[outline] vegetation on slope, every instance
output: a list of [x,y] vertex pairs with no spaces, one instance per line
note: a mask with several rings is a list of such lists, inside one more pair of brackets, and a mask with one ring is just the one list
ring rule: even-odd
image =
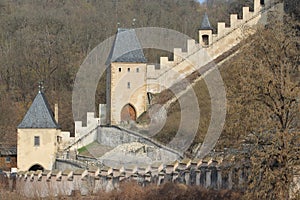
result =
[[[299,60],[299,22],[287,16],[282,20],[275,15],[271,15],[272,22],[266,27],[259,27],[257,33],[246,40],[236,55],[227,61],[219,68],[226,86],[227,98],[227,115],[224,130],[218,142],[216,149],[221,151],[225,148],[247,149],[246,154],[240,155],[239,159],[250,159],[251,171],[247,184],[246,199],[286,199],[289,195],[290,188],[293,183],[293,176],[299,162],[299,147],[300,143],[299,136],[300,131],[299,116],[300,73]],[[177,130],[171,131],[179,124],[180,118],[175,121],[176,116],[180,116],[180,108],[177,101],[169,110],[169,114],[172,121],[168,121],[161,133],[155,136],[164,142],[168,142],[170,132],[175,134]],[[201,111],[209,106],[209,95],[206,91],[204,80],[200,80],[193,88],[199,99]],[[202,142],[207,128],[201,124],[196,140]],[[210,121],[210,116],[206,115],[206,120]]]

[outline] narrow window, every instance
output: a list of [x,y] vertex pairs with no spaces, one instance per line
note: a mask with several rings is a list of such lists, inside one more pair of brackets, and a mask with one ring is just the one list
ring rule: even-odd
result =
[[207,35],[203,35],[202,38],[203,45],[207,46],[208,44],[209,46],[209,36]]
[[119,72],[121,72],[121,68],[119,68]]
[[127,88],[130,89],[130,82],[127,83]]
[[34,146],[40,146],[40,137],[38,136],[34,136]]
[[62,137],[58,136],[57,137],[57,143],[61,143],[62,141]]
[[11,162],[11,158],[10,157],[6,157],[5,160],[6,163],[10,163]]
[[127,72],[130,72],[130,68],[126,69],[129,71]]
[[139,68],[136,68],[136,72],[139,73]]

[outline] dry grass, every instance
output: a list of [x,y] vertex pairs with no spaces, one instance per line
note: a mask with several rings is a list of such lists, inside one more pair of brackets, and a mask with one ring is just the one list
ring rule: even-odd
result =
[[199,199],[204,200],[208,199],[212,200],[217,199],[227,200],[240,199],[241,197],[241,193],[228,190],[218,190],[220,191],[212,190],[208,190],[198,186],[187,186],[182,184],[166,183],[160,186],[152,185],[145,187],[140,187],[137,183],[133,182],[127,182],[120,185],[120,189],[116,190],[106,193],[100,192],[95,199],[104,200],[118,199],[127,200],[142,200],[163,199],[161,200],[176,199],[180,200]]
[[[202,143],[207,132],[210,121],[211,115],[211,105],[210,96],[206,84],[204,80],[199,80],[192,88],[196,94],[200,111],[200,120],[198,124],[198,129],[197,134],[191,146],[191,147],[195,146],[193,144]],[[155,95],[152,104],[164,104],[171,99],[174,98],[174,93],[171,91],[175,91],[176,94],[186,89],[189,84],[193,82],[214,65],[219,63],[229,56],[236,52],[240,47],[240,45],[238,45],[222,55],[218,57],[212,62],[202,67],[200,71],[196,71],[188,76],[186,79],[187,80],[173,85],[171,89],[164,90],[159,94]],[[164,127],[159,133],[155,135],[155,139],[165,144],[171,141],[176,134],[180,123],[181,117],[181,110],[186,108],[180,107],[178,100],[170,106],[168,110],[168,117],[166,123]],[[222,77],[228,80],[224,80],[225,84],[232,84],[231,70],[228,70],[230,61],[228,61],[223,64],[220,67],[222,73]],[[147,121],[147,114],[144,115],[142,120]],[[194,105],[185,105],[188,106],[196,106]],[[221,69],[222,67],[227,69]]]

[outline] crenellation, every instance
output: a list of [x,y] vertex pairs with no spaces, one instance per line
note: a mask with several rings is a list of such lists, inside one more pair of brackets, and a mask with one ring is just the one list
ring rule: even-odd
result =
[[243,16],[242,14],[243,18],[242,16],[243,22],[245,22],[251,18],[251,13],[253,12],[250,12],[250,8],[248,7],[243,7],[242,10]]
[[[189,159],[176,160],[165,164],[161,163],[155,163],[151,165],[147,165],[143,164],[139,165],[110,167],[105,166],[101,168],[95,168],[91,170],[82,169],[76,170],[59,170],[32,172],[34,171],[20,172],[17,175],[17,187],[23,191],[26,196],[31,196],[30,190],[36,190],[36,193],[44,197],[49,194],[60,195],[71,195],[73,190],[80,191],[80,195],[94,194],[100,191],[110,191],[119,188],[120,183],[126,181],[134,181],[145,187],[151,183],[159,185],[163,183],[169,182],[200,186],[212,189],[229,189],[236,188],[243,189],[243,184],[247,179],[248,174],[246,165],[233,164],[232,160],[234,156],[214,156],[210,157],[205,157],[202,162],[198,159],[191,160]],[[52,179],[47,180],[45,177],[49,175]],[[41,180],[37,180],[39,175],[43,177]],[[228,162],[232,163],[230,168]],[[37,186],[44,186],[42,188]],[[20,184],[24,181],[24,184]]]
[[197,158],[193,158],[195,159],[191,160],[191,167],[192,169],[196,169],[201,165],[202,161],[202,159]]
[[179,164],[178,169],[181,170],[185,170],[189,168],[191,164],[192,160],[191,162],[191,159],[186,158],[182,160],[179,162]]
[[218,22],[217,25],[217,30],[218,36],[219,38],[226,34],[225,29],[225,22]]
[[166,174],[171,174],[176,171],[177,168],[179,164],[180,163],[176,160],[171,162],[166,164],[165,171],[166,169]]
[[256,14],[262,9],[261,0],[254,0],[254,13]]
[[[173,53],[173,59],[174,63],[178,63],[182,61],[183,60],[182,53],[182,49],[180,48],[174,48]],[[162,57],[165,58],[167,57]]]
[[62,176],[68,181],[72,181],[73,179],[73,177],[74,171],[69,169],[65,169],[67,170],[62,171]]
[[41,181],[42,177],[42,170],[37,170],[35,173],[36,178],[37,176],[36,180],[38,181]]
[[238,19],[238,15],[236,14],[231,14],[230,17],[230,26],[231,28],[235,28],[243,21]]
[[187,55],[185,56],[193,54],[194,53],[199,50],[199,45],[197,45],[195,40],[191,39],[187,40]]

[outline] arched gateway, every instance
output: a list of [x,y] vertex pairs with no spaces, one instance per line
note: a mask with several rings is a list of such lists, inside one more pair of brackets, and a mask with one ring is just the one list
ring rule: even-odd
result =
[[134,107],[130,104],[127,104],[122,108],[121,113],[121,121],[132,121],[130,120],[136,121],[136,111]]
[[32,166],[31,166],[28,171],[35,171],[39,170],[44,171],[44,167],[40,166],[42,165],[36,164]]

